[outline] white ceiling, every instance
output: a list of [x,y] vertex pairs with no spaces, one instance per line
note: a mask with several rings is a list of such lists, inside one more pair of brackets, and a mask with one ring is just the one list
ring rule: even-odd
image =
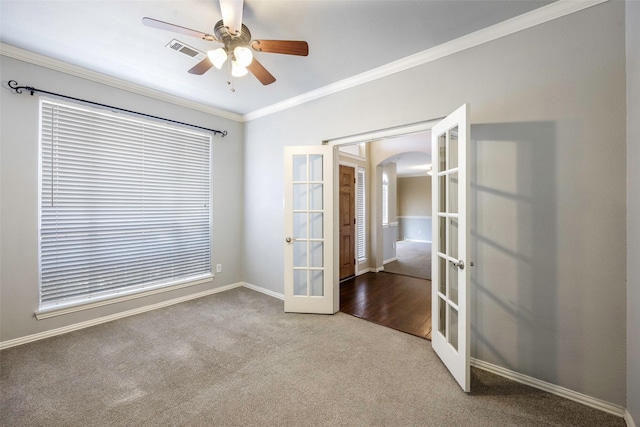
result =
[[[140,20],[146,16],[212,34],[213,27],[220,18],[218,0],[50,0],[46,1],[0,0],[0,42],[148,88],[237,114],[246,114],[387,64],[548,4],[554,0],[390,0],[282,0],[245,0],[243,23],[249,27],[254,39],[279,39],[306,40],[309,44],[309,57],[259,53],[255,56],[278,79],[273,85],[263,86],[251,75],[235,79],[236,92],[229,91],[226,72],[213,69],[201,76],[187,74],[187,70],[197,62],[164,46],[174,38],[203,51],[220,46],[210,42],[144,26]],[[26,85],[17,76],[2,76]]]
[[431,164],[431,156],[423,152],[406,152],[395,155],[392,161],[396,163],[396,173],[398,177],[422,176],[426,176]]

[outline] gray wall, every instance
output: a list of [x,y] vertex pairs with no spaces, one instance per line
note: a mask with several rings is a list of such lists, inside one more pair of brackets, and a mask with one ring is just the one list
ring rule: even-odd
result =
[[626,405],[625,344],[626,315],[625,138],[625,79],[624,2],[608,2],[430,63],[247,123],[245,167],[245,280],[277,292],[283,292],[283,146],[318,144],[323,140],[406,124],[444,115],[468,101],[472,107],[472,206],[475,210],[471,242],[476,262],[472,279],[472,356],[618,405]]
[[243,169],[243,124],[145,97],[9,58],[1,56],[0,78],[4,87],[9,79],[16,79],[20,83],[68,95],[207,127],[228,130],[229,134],[225,139],[213,137],[213,263],[223,263],[223,270],[209,283],[38,321],[34,317],[38,304],[38,97],[25,94],[17,95],[3,87],[0,91],[0,154],[1,165],[0,186],[0,228],[2,232],[0,240],[0,342],[88,320],[237,282],[242,279],[241,250],[243,227],[243,196],[244,176]]
[[627,81],[627,148],[628,152],[627,165],[627,215],[628,226],[627,257],[627,293],[627,407],[634,420],[636,425],[640,425],[640,262],[640,195],[640,120],[640,53],[640,1],[626,1]]
[[398,240],[407,240],[428,242],[432,242],[432,220],[431,216],[427,217],[400,217],[398,219]]

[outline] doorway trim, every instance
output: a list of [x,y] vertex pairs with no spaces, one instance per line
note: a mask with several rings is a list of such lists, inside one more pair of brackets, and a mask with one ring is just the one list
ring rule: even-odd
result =
[[[432,118],[419,122],[365,132],[352,135],[323,140],[321,145],[327,145],[333,147],[334,159],[338,159],[338,148],[342,146],[393,138],[421,132],[430,131],[432,127],[447,116]],[[371,241],[376,241],[376,264],[381,247],[381,236],[378,235],[376,228],[371,227]],[[334,219],[339,217],[338,205],[339,191],[335,184],[332,189],[334,202]],[[337,311],[339,311],[339,274],[334,274],[334,294],[337,295],[336,302]],[[334,253],[339,253],[339,231],[337,227],[334,228]],[[375,224],[378,218],[376,218],[377,212],[373,209],[370,214],[370,224]],[[334,182],[338,182],[339,168],[334,166]],[[373,170],[369,175],[378,176]],[[336,161],[336,166],[340,162]]]
[[424,121],[387,128],[370,131],[352,135],[327,139],[322,141],[322,145],[328,145],[336,147],[341,146],[392,138],[409,134],[422,132],[430,130],[438,122],[445,118],[446,116],[428,119]]

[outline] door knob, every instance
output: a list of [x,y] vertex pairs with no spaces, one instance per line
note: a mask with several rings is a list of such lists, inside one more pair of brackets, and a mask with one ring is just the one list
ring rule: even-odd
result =
[[456,266],[462,270],[464,269],[465,265],[463,260],[459,260],[457,263],[452,261],[450,261],[451,264],[455,266]]

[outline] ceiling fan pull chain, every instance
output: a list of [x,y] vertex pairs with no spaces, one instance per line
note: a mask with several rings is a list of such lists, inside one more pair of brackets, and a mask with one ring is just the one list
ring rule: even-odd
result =
[[227,84],[231,86],[230,87],[231,92],[235,92],[235,90],[233,82],[232,67],[232,62],[230,57],[227,62],[228,66],[227,65],[228,71],[228,77]]

